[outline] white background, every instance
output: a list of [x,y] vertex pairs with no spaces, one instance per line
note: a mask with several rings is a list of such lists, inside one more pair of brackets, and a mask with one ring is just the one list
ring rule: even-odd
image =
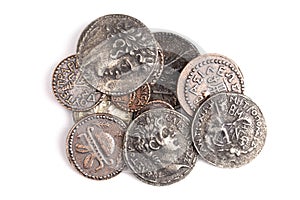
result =
[[[300,159],[299,142],[300,138],[299,125],[299,98],[300,18],[300,7],[297,1],[254,1],[218,1],[214,0],[200,1],[169,1],[163,0],[157,1],[105,0],[91,1],[25,1],[0,1],[0,42],[1,86],[0,167],[0,199],[108,199],[112,198],[141,199],[184,199],[188,198],[203,199],[299,199]],[[266,144],[260,155],[248,165],[237,169],[219,169],[199,160],[191,173],[183,180],[173,185],[161,187],[151,186],[139,181],[127,171],[107,181],[96,181],[85,178],[71,167],[65,155],[65,140],[68,130],[72,126],[71,113],[56,102],[51,89],[51,78],[53,70],[60,61],[75,52],[75,48],[79,35],[86,25],[100,16],[113,13],[118,13],[130,15],[140,20],[150,28],[168,29],[189,37],[207,52],[222,54],[232,59],[240,66],[245,78],[245,93],[259,105],[267,121],[268,131]]]

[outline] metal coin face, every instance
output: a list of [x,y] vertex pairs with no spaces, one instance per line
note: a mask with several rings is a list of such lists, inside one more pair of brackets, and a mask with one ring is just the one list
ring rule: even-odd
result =
[[192,125],[192,134],[195,147],[203,159],[210,163],[219,167],[239,167],[248,163],[257,156],[262,149],[264,145],[266,137],[266,126],[264,118],[258,106],[254,102],[244,95],[235,93],[219,93],[209,98],[200,106],[195,115]]
[[148,28],[138,20],[129,16],[115,14],[117,15],[108,15],[101,17],[89,24],[80,37],[77,47],[78,61],[81,70],[86,81],[101,92],[111,95],[122,95],[130,93],[134,91],[146,82],[154,70],[154,66],[157,60],[158,52],[157,42],[156,41]]
[[164,58],[163,53],[161,49],[161,48],[157,42],[158,48],[158,59],[155,64],[154,67],[154,68],[148,80],[147,81],[148,83],[152,85],[156,83],[159,79],[163,71],[164,65]]
[[162,108],[147,111],[139,115],[129,126],[125,135],[124,144],[124,156],[128,166],[138,178],[147,183],[155,185],[166,185],[171,184],[180,180],[186,176],[191,171],[195,164],[197,158],[197,154],[193,146],[190,131],[190,121],[184,116],[173,110]]
[[126,128],[126,124],[118,118],[108,114],[96,114],[85,117],[73,126],[68,135],[66,149],[69,160],[74,167],[83,175],[89,178],[99,180],[108,179],[115,176],[121,172],[124,167],[124,163],[122,155],[122,151],[123,139]]
[[135,118],[140,115],[140,114],[149,110],[151,110],[159,108],[165,108],[174,110],[174,109],[169,103],[159,100],[154,100],[149,102],[145,105],[138,111],[133,113],[133,118]]
[[61,61],[56,68],[53,75],[52,84],[53,91],[58,101],[65,107],[70,110],[77,111],[83,111],[88,110],[96,106],[99,102],[101,98],[102,94],[92,87],[84,80],[76,62],[77,56],[73,55]]
[[112,103],[114,104],[121,109],[122,109],[125,111],[134,112],[140,110],[144,105],[148,103],[150,96],[150,87],[148,83],[146,83],[135,91],[129,94],[121,96],[112,96],[111,99]]
[[228,92],[243,93],[244,89],[244,83],[242,74],[239,68],[233,61],[226,57],[221,55],[215,54],[206,54],[198,57],[189,62],[180,74],[177,87],[177,91],[178,99],[180,103],[183,108],[189,115],[193,116],[196,110],[199,106],[207,97],[220,92]]
[[164,86],[157,83],[151,86],[151,90],[150,101],[160,100],[168,103],[174,108],[176,109],[180,107],[180,105],[176,95],[170,90],[165,87]]
[[101,103],[92,109],[87,111],[73,111],[73,120],[76,122],[87,116],[92,114],[103,113],[107,113],[118,117],[122,120],[127,124],[129,124],[132,120],[132,113],[118,108],[113,104],[111,102],[109,97],[105,95],[102,96],[104,96],[101,101]]
[[177,87],[177,83],[180,73],[185,66],[193,59],[199,55],[199,51],[192,43],[180,36],[173,33],[165,32],[156,32],[152,34],[160,45],[162,49],[164,57],[164,65],[162,73],[157,83],[161,85],[170,90],[176,94]]

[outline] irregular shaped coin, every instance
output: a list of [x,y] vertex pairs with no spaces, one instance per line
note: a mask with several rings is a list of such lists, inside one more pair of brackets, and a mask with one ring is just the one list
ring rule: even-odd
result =
[[99,180],[108,179],[117,175],[124,169],[124,163],[122,153],[123,138],[127,126],[122,120],[109,114],[96,114],[85,117],[73,126],[68,135],[66,145],[67,155],[72,165],[83,175],[89,178]]
[[73,118],[75,122],[77,122],[81,119],[89,115],[99,113],[107,113],[118,117],[123,120],[126,124],[129,124],[132,120],[132,113],[118,108],[112,103],[111,102],[109,97],[105,95],[103,95],[101,102],[101,103],[92,109],[87,111],[73,111]]
[[100,101],[102,94],[94,88],[89,85],[83,78],[76,61],[77,59],[76,55],[72,55],[59,63],[54,72],[52,80],[52,88],[55,96],[58,101],[65,107],[70,110],[77,111],[85,111],[90,109],[96,106]]
[[103,16],[97,19],[88,25],[88,26],[83,32],[79,39],[77,47],[78,61],[80,68],[86,81],[101,92],[111,95],[124,95],[133,92],[147,81],[153,72],[156,61],[158,61],[158,48],[157,43],[149,29],[145,25],[135,18],[126,15],[115,14]]
[[243,76],[239,68],[233,61],[226,57],[218,54],[206,54],[199,56],[188,63],[181,73],[178,80],[177,90],[177,94],[180,104],[187,113],[193,117],[194,113],[199,106],[207,97],[220,92],[229,92],[244,93],[244,85]]
[[180,180],[186,176],[191,171],[195,164],[197,158],[197,154],[193,146],[190,131],[190,122],[187,118],[176,111],[164,108],[149,110],[139,115],[129,126],[125,135],[124,144],[124,156],[128,166],[138,178],[147,183],[155,185],[166,185],[171,184]]
[[262,113],[257,105],[247,97],[241,94],[233,93],[219,93],[209,98],[200,106],[195,115],[192,125],[192,134],[195,147],[203,159],[212,164],[219,167],[239,167],[248,163],[257,156],[264,146],[267,131],[265,121]]

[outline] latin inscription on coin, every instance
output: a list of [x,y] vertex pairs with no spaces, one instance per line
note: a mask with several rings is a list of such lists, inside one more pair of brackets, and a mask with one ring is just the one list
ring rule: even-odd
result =
[[122,156],[122,148],[124,133],[126,129],[126,124],[118,118],[108,114],[94,114],[84,118],[74,125],[70,131],[67,140],[67,154],[71,163],[80,173],[89,178],[100,180],[110,178],[120,173],[124,167],[124,164]]
[[125,159],[129,167],[138,178],[150,184],[157,185],[167,185],[178,181],[185,177],[192,169],[195,163],[197,157],[192,142],[190,131],[190,121],[184,116],[173,110],[162,108],[147,111],[139,115],[129,126],[125,135],[124,150]]
[[133,112],[137,111],[143,107],[144,105],[148,103],[150,96],[150,87],[148,83],[146,83],[135,91],[129,94],[121,96],[112,96],[111,99],[112,103],[114,104],[121,109],[125,110],[126,111]]
[[102,94],[95,89],[89,85],[87,83],[83,78],[80,72],[76,63],[76,56],[72,55],[61,62],[56,68],[54,72],[52,82],[52,86],[55,96],[60,103],[68,109],[76,111],[83,111],[88,110],[92,108],[98,104],[102,95]]
[[199,108],[196,113],[192,126],[193,141],[197,150],[203,159],[214,165],[221,167],[239,167],[249,162],[256,157],[263,147],[266,137],[266,126],[264,118],[260,110],[256,104],[247,97],[241,94],[233,93],[219,93],[206,100]]
[[243,77],[238,67],[234,62],[227,58],[221,55],[215,54],[205,54],[194,59],[186,66],[180,75],[177,88],[177,94],[179,98],[178,100],[183,108],[189,115],[193,116],[194,113],[199,106],[207,97],[220,92],[230,92],[243,93],[244,87]]
[[100,91],[110,95],[123,95],[134,91],[146,82],[153,72],[155,63],[158,59],[158,49],[156,41],[148,28],[138,20],[132,17],[124,15],[107,15],[97,19],[93,22],[84,30],[83,34],[80,38],[77,46],[78,60],[79,65],[87,82]]

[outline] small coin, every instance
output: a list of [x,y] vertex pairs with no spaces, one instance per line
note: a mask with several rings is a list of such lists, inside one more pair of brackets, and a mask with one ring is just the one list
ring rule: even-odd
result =
[[52,80],[52,88],[55,96],[58,101],[65,107],[70,110],[77,111],[83,111],[88,110],[96,106],[100,101],[102,94],[88,84],[83,78],[81,74],[76,61],[77,59],[76,55],[72,55],[59,63],[54,72]]
[[138,111],[133,113],[133,118],[135,118],[140,115],[140,114],[149,110],[151,110],[159,108],[165,108],[174,110],[174,109],[169,103],[159,100],[154,100],[149,102],[145,105]]
[[93,114],[95,115],[90,115],[84,118],[74,125],[69,132],[67,139],[66,147],[68,158],[72,165],[83,175],[89,178],[99,180],[108,179],[115,176],[121,172],[125,166],[122,155],[123,138],[127,126],[122,120],[109,114]]
[[248,163],[257,156],[264,146],[267,131],[265,121],[262,113],[257,105],[247,97],[241,94],[233,93],[219,93],[210,97],[200,106],[195,115],[192,125],[192,134],[195,147],[203,159],[212,164],[219,167],[239,167]]
[[190,121],[184,116],[174,110],[163,108],[150,110],[139,115],[129,126],[126,132],[124,142],[124,157],[128,167],[132,170],[137,177],[148,184],[159,185],[168,185],[183,179],[191,171],[195,164],[197,158],[197,154],[193,146],[190,130]]
[[162,49],[164,57],[164,65],[162,73],[160,77],[157,81],[158,84],[162,85],[176,94],[177,86],[177,82],[181,71],[188,63],[190,61],[199,55],[199,51],[192,43],[180,36],[176,34],[168,32],[154,32],[153,34],[155,38],[160,45]]
[[78,61],[80,67],[87,82],[100,91],[109,95],[123,95],[131,93],[144,84],[145,84],[153,72],[155,63],[158,59],[158,48],[157,43],[149,29],[145,25],[135,18],[125,15],[114,14],[101,17],[89,24],[80,37],[77,47]]
[[112,96],[111,99],[112,103],[114,104],[121,109],[125,111],[134,112],[139,110],[146,104],[147,104],[150,98],[150,94],[151,90],[149,85],[150,84],[146,83],[135,91],[129,94],[128,94],[121,96]]
[[243,76],[239,68],[233,61],[226,57],[218,54],[206,54],[197,57],[188,63],[181,73],[178,80],[177,91],[178,99],[182,107],[189,115],[193,116],[196,110],[199,106],[207,97],[220,92],[228,92],[243,93],[244,89],[244,85]]
[[111,103],[110,99],[107,95],[103,95],[101,102],[101,103],[92,109],[87,111],[80,111],[82,112],[77,111],[73,111],[73,119],[75,123],[82,119],[83,118],[89,115],[99,113],[107,113],[118,117],[122,120],[127,124],[129,124],[132,120],[132,116],[133,114],[131,112],[125,111],[116,107],[115,105]]
[[175,93],[162,85],[161,85],[157,83],[151,86],[150,102],[151,101],[160,100],[168,103],[174,108],[176,109],[180,107],[180,106],[179,102]]

